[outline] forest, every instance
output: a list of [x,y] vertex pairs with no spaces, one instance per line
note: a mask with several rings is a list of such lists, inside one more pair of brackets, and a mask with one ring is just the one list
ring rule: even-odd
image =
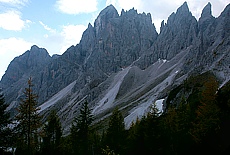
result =
[[139,155],[176,155],[209,153],[216,154],[230,154],[230,148],[230,81],[220,88],[218,80],[213,74],[208,72],[200,75],[192,76],[184,81],[181,85],[174,87],[168,94],[165,111],[160,114],[154,102],[149,113],[142,118],[138,118],[132,124],[129,129],[125,129],[124,115],[117,106],[113,111],[107,122],[103,122],[94,123],[94,118],[86,100],[81,106],[80,115],[74,119],[71,126],[69,135],[63,135],[63,128],[56,111],[51,111],[45,122],[42,122],[42,116],[39,115],[38,110],[37,95],[33,93],[33,85],[31,77],[28,81],[28,86],[24,92],[24,98],[18,108],[18,113],[15,118],[11,119],[9,113],[6,111],[7,105],[4,100],[4,94],[0,94],[0,154],[13,154],[13,152],[17,155],[73,155]]

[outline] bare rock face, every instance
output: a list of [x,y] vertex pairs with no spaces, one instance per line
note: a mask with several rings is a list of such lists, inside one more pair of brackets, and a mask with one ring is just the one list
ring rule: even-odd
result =
[[215,18],[212,16],[211,11],[211,5],[209,2],[204,8],[198,22],[199,30],[199,35],[201,46],[201,50],[204,51],[210,46],[209,43],[209,41],[210,43],[212,39],[215,39],[210,36],[211,33],[214,33],[214,28],[216,24],[215,22]]
[[[23,90],[26,86],[27,79],[31,76],[35,85],[34,90],[38,95],[40,104],[50,104],[48,108],[42,112],[48,112],[50,108],[55,108],[58,112],[64,125],[67,126],[71,123],[72,118],[78,114],[79,107],[84,100],[88,100],[89,104],[96,114],[101,114],[95,117],[107,117],[102,114],[108,114],[114,106],[119,106],[126,110],[127,120],[131,121],[130,117],[137,111],[146,111],[146,107],[158,99],[167,97],[167,92],[174,86],[181,83],[184,79],[194,73],[198,74],[210,70],[214,72],[223,83],[228,81],[230,76],[230,11],[230,6],[229,4],[218,18],[213,18],[210,3],[205,6],[198,21],[194,17],[189,10],[186,2],[169,16],[167,22],[162,21],[160,30],[160,34],[157,33],[150,14],[144,13],[140,14],[134,9],[127,11],[122,10],[121,15],[119,15],[116,9],[111,5],[102,10],[95,21],[93,25],[89,24],[87,29],[83,33],[82,38],[79,44],[69,47],[62,55],[50,57],[46,50],[33,45],[31,49],[13,60],[10,64],[0,83],[6,98],[7,103],[9,103],[9,110],[16,108],[19,101],[23,94]],[[141,109],[144,106],[145,110]]]
[[196,42],[197,37],[198,33],[198,24],[194,16],[193,17],[190,11],[189,11],[187,3],[185,2],[182,6],[177,9],[176,13],[173,13],[169,16],[166,24],[162,20],[160,31],[160,33],[153,45],[147,50],[146,51],[144,55],[141,59],[137,64],[143,69],[147,67],[159,59],[165,59],[169,60],[171,59],[182,50],[184,50]]
[[104,39],[105,35],[111,35],[112,31],[112,26],[110,24],[110,19],[116,18],[119,17],[117,10],[115,9],[113,5],[111,5],[105,8],[105,9],[101,11],[99,15],[95,21],[94,25],[96,33],[97,38],[101,39],[103,37]]
[[[27,81],[29,77],[38,77],[40,82],[40,75],[43,70],[44,67],[49,64],[52,60],[45,48],[40,48],[35,45],[30,49],[20,56],[16,57],[9,65],[6,72],[2,78],[0,85],[2,88],[4,92],[7,103],[13,103],[12,107],[16,107],[18,103],[14,103],[19,101],[23,94],[24,88],[26,88],[26,81]],[[36,92],[38,92],[38,90],[39,86],[40,86],[38,81],[36,81],[38,85],[37,84]]]
[[211,14],[211,5],[212,4],[208,3],[203,10],[200,18],[198,22],[199,26],[198,38],[197,39],[196,44],[193,44],[193,47],[187,58],[187,62],[184,66],[186,71],[191,70],[192,67],[196,73],[203,72],[209,70],[213,70],[220,79],[224,81],[228,81],[229,71],[229,65],[226,64],[230,61],[229,49],[230,50],[229,44],[230,36],[229,38],[230,30],[229,24],[230,18],[228,15],[230,14],[230,5],[227,6],[218,18],[214,18]]
[[[95,21],[94,28],[90,23],[83,34],[80,43],[67,49],[63,55],[51,58],[45,49],[41,49],[36,46],[31,47],[31,50],[26,52],[21,56],[13,60],[9,66],[9,67],[1,82],[1,87],[5,90],[7,90],[6,96],[15,92],[21,91],[16,85],[19,81],[22,83],[21,88],[26,87],[26,80],[30,76],[32,76],[36,85],[34,89],[39,96],[39,102],[42,103],[72,82],[77,80],[76,85],[74,88],[76,92],[80,90],[88,83],[99,83],[97,81],[102,81],[108,78],[113,73],[115,73],[125,67],[130,65],[141,56],[141,52],[152,46],[158,35],[152,22],[150,14],[138,14],[136,10],[133,9],[129,11],[123,12],[121,16],[119,16],[115,7],[111,5],[103,9]],[[17,101],[22,93],[15,93],[15,96],[9,103],[13,101]],[[8,88],[11,84],[15,89]]]
[[38,48],[36,45],[32,46],[30,50],[26,51],[23,55],[20,56],[15,58],[10,64],[8,67],[6,74],[2,77],[1,84],[3,88],[6,87],[8,87],[15,82],[17,82],[24,74],[28,74],[28,76],[31,72],[36,71],[40,69],[46,65],[51,59],[51,58],[48,53],[44,48]]
[[178,52],[184,49],[185,49],[192,44],[193,44],[197,36],[198,31],[197,24],[195,17],[194,18],[189,10],[186,1],[182,6],[178,8],[176,13],[172,13],[169,17],[166,25],[164,25],[155,45],[153,50],[157,52],[157,56],[155,59],[159,58],[159,57],[163,59],[170,59],[174,57]]

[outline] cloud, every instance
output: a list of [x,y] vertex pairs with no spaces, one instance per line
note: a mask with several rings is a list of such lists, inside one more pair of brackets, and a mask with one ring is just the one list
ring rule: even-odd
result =
[[120,7],[126,10],[130,9],[134,7],[135,9],[142,8],[142,4],[141,0],[124,0],[126,1],[122,0],[118,0],[118,5],[119,3]]
[[198,19],[200,16],[205,5],[209,2],[212,4],[212,12],[213,16],[218,17],[225,7],[229,4],[229,0],[208,0],[198,1],[188,0],[188,5],[190,9],[194,16]]
[[106,6],[110,5],[111,4],[115,6],[117,5],[117,0],[107,0],[106,2]]
[[50,54],[61,54],[65,52],[67,48],[68,48],[73,45],[75,45],[79,43],[83,33],[86,30],[87,26],[83,25],[65,25],[61,26],[61,30],[58,31],[58,30],[50,28],[49,26],[45,24],[41,21],[38,22],[43,26],[44,29],[48,31],[49,32],[43,35],[44,38],[39,40],[42,40],[37,42],[39,43],[37,44],[44,46],[42,47],[46,47]]
[[0,39],[0,56],[2,56],[6,54],[10,54],[13,53],[19,55],[23,53],[27,50],[31,48],[30,47],[34,44],[33,43],[23,40],[25,39],[12,37],[10,38],[4,39]]
[[67,14],[76,14],[85,13],[89,13],[97,11],[97,0],[59,0],[56,2],[56,6],[58,9],[60,11]]
[[60,51],[62,54],[66,49],[72,45],[75,45],[80,42],[83,32],[85,31],[87,27],[84,25],[66,25],[68,26],[63,26],[63,31],[61,33],[64,38],[64,40],[62,48],[61,47]]
[[9,12],[1,13],[0,16],[0,28],[2,28],[6,30],[20,31],[21,30],[26,27],[24,26],[27,24],[31,22],[28,20],[24,21],[21,19],[20,12],[14,11],[7,11]]
[[0,4],[2,2],[3,3],[7,3],[11,5],[24,5],[29,1],[27,0],[0,0]]
[[0,79],[5,72],[7,68],[7,67],[10,63],[15,57],[16,56],[18,56],[22,54],[26,51],[29,50],[32,45],[34,45],[35,44],[30,42],[23,40],[25,39],[19,38],[11,37],[13,38],[1,39],[0,40],[0,63],[1,61],[0,70]]
[[51,28],[47,25],[46,25],[41,21],[38,22],[43,26],[44,29],[52,33],[56,33],[56,30]]
[[141,0],[107,0],[106,2],[106,6],[110,5],[111,4],[115,6],[118,10],[119,12],[121,9],[128,10],[133,8],[137,9],[141,8],[142,3]]

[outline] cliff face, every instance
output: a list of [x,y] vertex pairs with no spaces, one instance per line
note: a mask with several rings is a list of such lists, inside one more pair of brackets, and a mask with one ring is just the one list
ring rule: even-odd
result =
[[153,50],[157,51],[158,55],[155,59],[159,57],[166,59],[170,59],[174,57],[177,53],[193,44],[197,36],[198,29],[197,24],[195,17],[194,18],[189,10],[186,1],[181,7],[177,9],[176,13],[172,13],[169,17],[167,21],[167,24],[164,25],[156,43]]
[[[30,76],[33,77],[38,77],[42,74],[43,70],[52,60],[52,59],[49,55],[46,49],[40,48],[34,45],[30,49],[20,56],[13,59],[11,63],[9,65],[5,74],[2,78],[0,85],[4,91],[5,96],[7,103],[14,103],[19,101],[22,96],[26,83],[26,82]],[[41,86],[39,82],[35,89],[37,89]]]
[[22,78],[24,74],[28,74],[28,76],[31,72],[35,71],[35,72],[40,69],[47,65],[51,60],[51,58],[48,53],[45,49],[38,48],[37,46],[32,46],[30,50],[27,51],[22,55],[18,57],[14,58],[8,67],[6,74],[3,77],[1,81],[1,83],[3,86],[4,87],[8,87],[12,84],[16,82]]
[[184,66],[185,71],[192,69],[196,72],[200,73],[208,70],[212,70],[221,80],[227,82],[229,79],[229,73],[230,65],[229,67],[230,57],[229,41],[230,39],[229,35],[230,31],[230,27],[229,25],[230,17],[228,16],[230,13],[230,5],[227,6],[218,18],[214,18],[211,13],[211,5],[212,4],[208,3],[203,10],[200,18],[198,24],[199,29],[197,38],[195,44],[193,44],[192,50],[187,57],[187,61]]
[[88,100],[92,109],[98,120],[107,116],[116,105],[126,112],[126,126],[138,116],[141,117],[148,109],[148,107],[158,99],[166,98],[169,90],[176,85],[181,83],[184,79],[194,73],[198,74],[210,70],[214,72],[223,84],[229,80],[230,74],[230,68],[229,64],[230,60],[230,6],[229,4],[217,19],[212,16],[210,2],[205,6],[198,22],[192,15],[186,2],[182,6],[177,9],[176,13],[172,13],[169,17],[165,25],[164,20],[161,25],[161,30],[158,35],[153,24],[152,25],[151,15],[143,13],[139,14],[133,9],[126,11],[122,10],[121,15],[118,14],[116,9],[111,5],[102,10],[93,25],[89,24],[82,36],[80,43],[67,49],[65,53],[60,56],[50,57],[46,50],[34,46],[28,51],[13,60],[10,64],[0,83],[5,95],[9,110],[17,107],[28,78],[32,76],[34,84],[34,90],[39,96],[39,102],[42,108],[42,113],[46,113],[53,108],[57,109],[62,121],[65,126],[69,125],[73,117],[77,116],[79,108],[84,100]]

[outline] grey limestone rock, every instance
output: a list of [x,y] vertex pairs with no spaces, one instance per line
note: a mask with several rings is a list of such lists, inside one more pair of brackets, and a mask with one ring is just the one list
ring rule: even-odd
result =
[[167,98],[167,93],[175,86],[179,84],[187,77],[194,73],[198,74],[210,70],[215,73],[223,83],[229,80],[230,74],[230,36],[230,5],[228,5],[218,18],[212,16],[210,2],[205,6],[198,21],[194,17],[189,10],[186,2],[169,16],[167,22],[162,21],[159,35],[157,33],[150,14],[142,13],[138,13],[134,8],[127,11],[122,10],[120,16],[115,8],[111,5],[102,10],[96,19],[93,25],[89,24],[82,36],[80,43],[69,47],[62,55],[50,57],[48,53],[45,49],[33,46],[21,56],[15,58],[10,64],[0,83],[10,109],[16,108],[18,103],[23,96],[23,90],[26,86],[27,79],[32,76],[34,83],[34,90],[39,96],[39,104],[48,103],[54,104],[42,112],[45,113],[53,108],[57,109],[62,121],[65,127],[71,124],[71,119],[79,113],[79,107],[84,100],[88,100],[95,113],[98,120],[107,117],[112,109],[105,109],[119,106],[128,115],[133,113],[136,109],[145,107],[160,98]]
[[39,48],[35,45],[33,46],[32,46],[30,50],[27,51],[23,54],[22,55],[15,58],[12,61],[9,65],[6,72],[2,78],[1,83],[3,89],[8,87],[15,82],[17,82],[24,74],[31,75],[29,74],[33,71],[35,72],[43,67],[48,64],[51,60],[51,58],[48,53],[44,48]]

